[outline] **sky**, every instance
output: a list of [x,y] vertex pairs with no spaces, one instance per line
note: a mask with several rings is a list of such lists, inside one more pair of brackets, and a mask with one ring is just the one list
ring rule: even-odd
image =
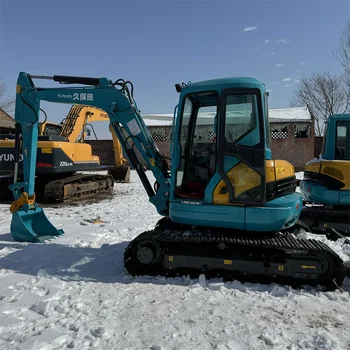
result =
[[[172,113],[178,101],[178,95],[175,90],[175,83],[238,76],[252,76],[262,81],[270,92],[269,108],[285,108],[290,106],[291,95],[302,75],[312,71],[329,70],[335,73],[340,71],[341,67],[332,53],[350,12],[350,1],[283,1],[177,1],[100,1],[58,0],[34,1],[0,0],[0,74],[7,85],[8,95],[14,95],[17,77],[20,71],[40,75],[69,75],[107,78],[114,81],[120,78],[132,81],[135,89],[134,97],[142,114],[153,113]],[[68,112],[70,106],[43,102],[41,106],[46,110],[50,121],[57,122],[62,120]],[[59,87],[58,82],[35,80],[38,86]],[[97,126],[98,130],[106,130],[108,126]]]

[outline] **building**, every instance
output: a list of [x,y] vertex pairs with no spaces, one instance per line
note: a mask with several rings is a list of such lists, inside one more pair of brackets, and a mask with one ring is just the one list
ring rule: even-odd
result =
[[15,126],[15,120],[8,114],[2,109],[0,107],[0,134],[14,134]]
[[[289,161],[294,166],[296,171],[303,171],[306,162],[314,158],[314,130],[311,115],[306,107],[295,107],[297,108],[275,109],[270,109],[269,111],[271,148],[273,153],[273,159],[281,159]],[[170,141],[172,129],[173,118],[173,114],[144,114],[143,118],[162,155],[170,158]],[[207,143],[215,137],[214,128],[214,123],[215,113],[208,112],[200,121],[197,121],[196,132],[195,136],[204,143]],[[94,154],[98,155],[104,164],[114,164],[112,140],[87,140],[92,145]],[[232,115],[228,124],[227,137],[234,138],[240,126],[237,116]],[[101,141],[104,142],[102,147]]]
[[269,110],[270,129],[271,141],[271,148],[274,159],[283,159],[288,161],[294,166],[296,171],[303,171],[306,163],[314,158],[314,124],[310,113],[307,107],[295,107],[297,108],[277,109],[273,109]]
[[[291,162],[297,171],[303,170],[306,162],[314,158],[314,130],[311,115],[306,107],[294,107],[296,108],[276,109],[269,109],[269,115],[270,125],[271,147],[274,159],[283,159]],[[156,142],[161,154],[169,156],[171,130],[173,119],[173,114],[147,114],[143,116],[145,122],[148,127],[153,138]],[[197,123],[195,137],[207,142],[215,137],[213,125],[214,123],[215,113],[206,113],[205,117],[201,118]],[[228,124],[228,133],[233,139],[235,133],[239,132],[235,126],[235,121],[237,121],[237,117],[233,116]]]

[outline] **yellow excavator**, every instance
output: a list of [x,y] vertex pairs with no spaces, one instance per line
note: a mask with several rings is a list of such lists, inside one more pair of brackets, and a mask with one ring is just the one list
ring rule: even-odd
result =
[[[98,122],[100,121],[109,122],[108,114],[104,111],[98,108],[75,104],[71,108],[66,118],[59,124],[57,124],[45,121],[39,124],[39,135],[43,135],[47,136],[52,135],[57,135],[65,138],[72,143],[85,143],[85,139],[89,132],[87,126],[92,122]],[[130,180],[130,166],[127,166],[127,161],[123,156],[122,147],[110,124],[109,129],[112,135],[115,166],[108,169],[108,173],[111,174],[116,182],[123,182],[128,183]]]
[[[121,146],[114,132],[110,127],[113,139],[115,166],[101,166],[99,157],[92,154],[92,147],[85,142],[88,123],[98,121],[109,121],[108,115],[102,109],[78,105],[73,105],[65,119],[59,124],[47,122],[46,113],[44,122],[39,124],[36,171],[37,175],[36,182],[36,189],[37,197],[48,202],[59,202],[88,197],[112,189],[115,182],[130,182],[130,169],[123,155]],[[12,178],[14,159],[14,143],[13,135],[1,135],[0,144],[0,199],[6,199],[8,185],[12,183]],[[101,175],[90,171],[107,170],[107,175]],[[18,175],[20,181],[22,174],[22,165],[19,161]],[[90,173],[80,173],[85,171]],[[21,162],[21,154],[19,159]]]

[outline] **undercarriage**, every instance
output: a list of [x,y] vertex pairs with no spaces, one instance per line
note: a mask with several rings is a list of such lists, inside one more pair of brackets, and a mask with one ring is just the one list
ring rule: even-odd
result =
[[310,204],[304,203],[303,211],[302,209],[299,219],[301,221],[306,225],[310,232],[321,234],[325,234],[332,239],[341,238],[333,234],[334,230],[338,231],[342,236],[350,237],[350,207],[344,206],[330,206]]
[[340,257],[326,245],[316,240],[297,239],[288,234],[252,232],[195,227],[174,224],[168,219],[162,219],[154,230],[142,233],[131,242],[124,253],[124,264],[129,273],[133,275],[155,275],[174,276],[189,275],[193,277],[203,274],[207,277],[222,277],[226,280],[238,279],[243,282],[264,283],[279,283],[291,285],[296,287],[304,285],[320,285],[329,290],[333,290],[341,286],[346,273],[346,270]]

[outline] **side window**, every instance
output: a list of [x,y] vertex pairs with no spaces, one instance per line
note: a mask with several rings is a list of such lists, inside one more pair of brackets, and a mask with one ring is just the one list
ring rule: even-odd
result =
[[215,151],[215,149],[211,149],[214,147],[216,139],[216,128],[214,124],[216,124],[217,106],[209,107],[201,107],[198,109],[197,116],[194,130],[193,139],[192,156],[194,152],[199,153],[203,155],[207,155],[209,151]]
[[204,198],[206,187],[215,172],[216,156],[216,137],[212,135],[216,132],[217,115],[218,105],[218,93],[210,91],[202,93],[192,93],[185,102],[182,118],[180,144],[181,148],[181,158],[176,177],[176,195],[185,198],[193,198],[200,199]]
[[184,107],[182,115],[181,123],[180,142],[181,151],[181,155],[179,167],[177,171],[176,181],[178,186],[182,183],[183,177],[183,173],[185,166],[186,144],[186,138],[188,137],[189,129],[189,123],[193,108],[193,104],[189,98],[185,99]]
[[191,115],[193,107],[193,105],[191,101],[187,98],[186,98],[184,106],[183,114],[181,123],[181,127],[180,142],[182,150],[182,154],[184,151],[185,143],[187,135],[189,122]]
[[242,138],[246,134],[251,131],[256,127],[256,105],[257,107],[256,95],[250,94],[244,95],[227,95],[226,98],[225,126],[225,134],[226,142],[235,142]]
[[322,145],[321,154],[324,154],[326,149],[327,136],[328,132],[328,122],[326,122],[325,125],[324,131],[324,135]]
[[265,121],[266,125],[265,127],[266,133],[265,131],[266,142],[267,146],[270,146],[270,136],[271,138],[270,131],[270,123],[269,118],[268,101],[268,95],[266,92],[264,97],[265,107]]
[[337,122],[336,135],[336,140],[335,159],[340,160],[350,160],[350,144],[349,146],[350,140],[350,122]]

